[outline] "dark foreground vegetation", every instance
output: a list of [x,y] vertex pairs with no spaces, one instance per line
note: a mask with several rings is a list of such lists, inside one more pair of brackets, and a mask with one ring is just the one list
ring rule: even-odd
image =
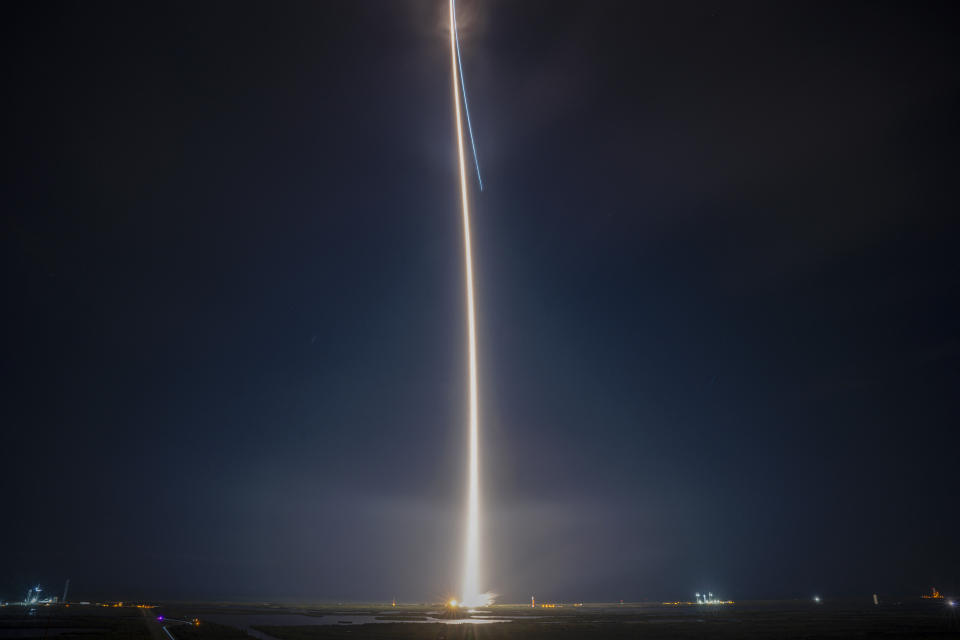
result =
[[142,611],[134,607],[65,606],[45,606],[27,607],[10,605],[0,608],[0,640],[8,638],[20,640],[38,638],[82,638],[86,639],[101,638],[112,640],[153,640]]
[[[246,632],[236,628],[208,622],[204,622],[197,626],[179,625],[169,627],[170,631],[174,636],[176,640],[250,640],[250,636]],[[162,640],[169,640],[165,638]]]

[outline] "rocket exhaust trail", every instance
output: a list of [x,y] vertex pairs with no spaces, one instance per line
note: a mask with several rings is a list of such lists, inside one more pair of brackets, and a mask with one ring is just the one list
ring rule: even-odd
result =
[[475,169],[477,174],[479,189],[483,192],[483,186],[475,142],[469,110],[464,74],[463,75],[462,60],[459,42],[458,29],[456,23],[456,15],[455,0],[452,0],[453,5],[452,14],[453,25],[452,27],[456,42],[456,53],[461,89],[463,97],[464,112],[466,116],[468,131],[470,137]]
[[461,602],[467,606],[484,604],[479,584],[479,516],[478,421],[478,408],[475,315],[470,220],[462,123],[460,105],[456,25],[454,0],[449,0],[450,26],[451,66],[454,105],[457,134],[460,185],[464,238],[464,249],[467,301],[469,381],[469,443],[467,527],[463,581]]

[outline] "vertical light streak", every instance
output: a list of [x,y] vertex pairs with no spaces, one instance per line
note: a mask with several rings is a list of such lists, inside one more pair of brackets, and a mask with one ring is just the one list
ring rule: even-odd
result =
[[465,272],[466,277],[468,331],[469,385],[469,441],[467,526],[464,570],[461,602],[468,606],[482,605],[479,584],[479,521],[478,410],[475,315],[470,222],[460,101],[460,84],[458,80],[458,63],[454,0],[449,1],[452,86],[456,119],[461,197],[464,237]]
[[474,136],[472,126],[462,64],[462,58],[460,50],[458,31],[456,23],[456,15],[455,0],[452,1],[454,5],[453,10],[453,27],[456,46],[456,52],[460,81],[460,85],[463,97],[463,101],[464,111],[466,118],[468,132],[470,137],[475,169],[477,174],[479,189],[483,192],[483,186]]

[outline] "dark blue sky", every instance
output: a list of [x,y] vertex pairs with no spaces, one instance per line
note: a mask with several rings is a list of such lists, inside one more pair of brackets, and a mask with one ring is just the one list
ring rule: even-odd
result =
[[[743,598],[960,590],[956,470],[960,345],[957,256],[958,22],[949,3],[525,3],[460,1],[464,63],[486,191],[475,198],[487,586],[507,599],[631,600],[688,597],[698,589]],[[3,433],[0,599],[19,597],[28,583],[73,581],[75,597],[424,601],[454,593],[459,582],[466,426],[463,279],[444,2],[350,3],[29,4],[10,11],[2,26],[5,96]]]

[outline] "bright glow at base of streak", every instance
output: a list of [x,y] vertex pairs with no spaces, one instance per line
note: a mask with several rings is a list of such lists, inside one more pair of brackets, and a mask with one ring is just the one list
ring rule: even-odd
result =
[[487,604],[487,598],[479,586],[479,491],[478,408],[475,314],[469,205],[465,165],[463,134],[459,94],[457,42],[454,0],[449,0],[452,85],[456,120],[462,214],[463,220],[467,300],[469,375],[469,442],[467,526],[463,582],[460,602],[462,606],[475,606]]

